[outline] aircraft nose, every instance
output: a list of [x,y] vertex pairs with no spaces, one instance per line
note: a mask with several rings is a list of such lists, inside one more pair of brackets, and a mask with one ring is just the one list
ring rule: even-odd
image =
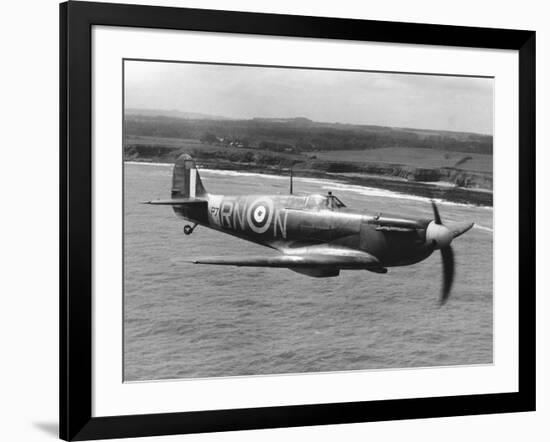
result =
[[453,239],[465,233],[473,227],[474,223],[470,222],[451,222],[444,224],[439,224],[434,221],[431,221],[426,230],[426,241],[431,244],[435,245],[436,250],[449,246]]
[[426,230],[426,242],[434,245],[436,249],[441,249],[445,247],[449,246],[453,238],[454,238],[453,233],[446,225],[436,223],[435,221],[431,221],[428,226]]

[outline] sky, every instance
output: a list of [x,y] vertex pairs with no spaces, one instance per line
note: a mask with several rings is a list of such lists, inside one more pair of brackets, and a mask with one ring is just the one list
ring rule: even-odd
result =
[[359,72],[204,64],[136,61],[125,61],[125,107],[156,110],[175,110],[221,116],[235,119],[304,117],[317,121],[471,132],[493,134],[493,79],[465,77],[369,72]]

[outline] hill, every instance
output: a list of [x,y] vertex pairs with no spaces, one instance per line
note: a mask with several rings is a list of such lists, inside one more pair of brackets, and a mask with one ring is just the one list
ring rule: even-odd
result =
[[434,149],[440,151],[472,153],[492,154],[493,136],[471,133],[363,125],[317,122],[302,117],[292,118],[259,118],[240,120],[221,119],[213,116],[197,118],[190,118],[194,114],[186,113],[189,117],[176,116],[175,111],[169,111],[171,115],[157,115],[155,110],[148,114],[134,109],[127,112],[125,120],[125,136],[148,136],[168,138],[197,139],[213,144],[229,144],[234,141],[243,146],[274,151],[308,152],[342,150],[361,150],[391,147],[409,147]]
[[331,176],[354,184],[384,188],[436,198],[487,205],[492,205],[492,150],[493,136],[458,132],[316,122],[305,118],[257,118],[246,120],[222,120],[181,118],[135,114],[127,114],[125,120],[124,157],[126,161],[164,162],[172,163],[182,151],[191,154],[202,167],[279,174],[286,174],[291,167],[296,175],[322,177]]
[[227,119],[226,117],[192,112],[187,112],[176,110],[148,109],[134,108],[130,108],[125,110],[126,116],[158,117],[166,117],[184,119],[195,119],[216,120],[220,120]]

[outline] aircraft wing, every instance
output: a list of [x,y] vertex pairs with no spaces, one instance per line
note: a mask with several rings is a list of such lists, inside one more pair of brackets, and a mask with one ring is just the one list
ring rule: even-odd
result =
[[378,259],[372,255],[365,252],[355,250],[325,246],[321,248],[314,246],[294,249],[280,255],[268,256],[246,256],[224,257],[212,257],[193,260],[192,262],[196,264],[227,265],[234,266],[257,267],[300,268],[311,268],[320,267],[344,269],[382,269],[381,265]]

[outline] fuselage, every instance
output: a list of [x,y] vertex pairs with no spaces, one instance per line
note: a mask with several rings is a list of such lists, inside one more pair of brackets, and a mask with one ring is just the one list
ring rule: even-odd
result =
[[[233,196],[206,194],[207,205],[201,208],[187,207],[174,207],[175,212],[180,216],[197,224],[266,246],[282,250],[318,244],[325,244],[365,251],[377,257],[383,266],[395,266],[412,264],[427,258],[434,249],[425,243],[425,232],[430,220],[414,220],[363,214],[350,211],[335,197],[315,194],[306,196],[296,195],[247,195]],[[393,227],[389,229],[384,227],[384,222],[390,220]],[[399,230],[400,223],[407,228]]]

